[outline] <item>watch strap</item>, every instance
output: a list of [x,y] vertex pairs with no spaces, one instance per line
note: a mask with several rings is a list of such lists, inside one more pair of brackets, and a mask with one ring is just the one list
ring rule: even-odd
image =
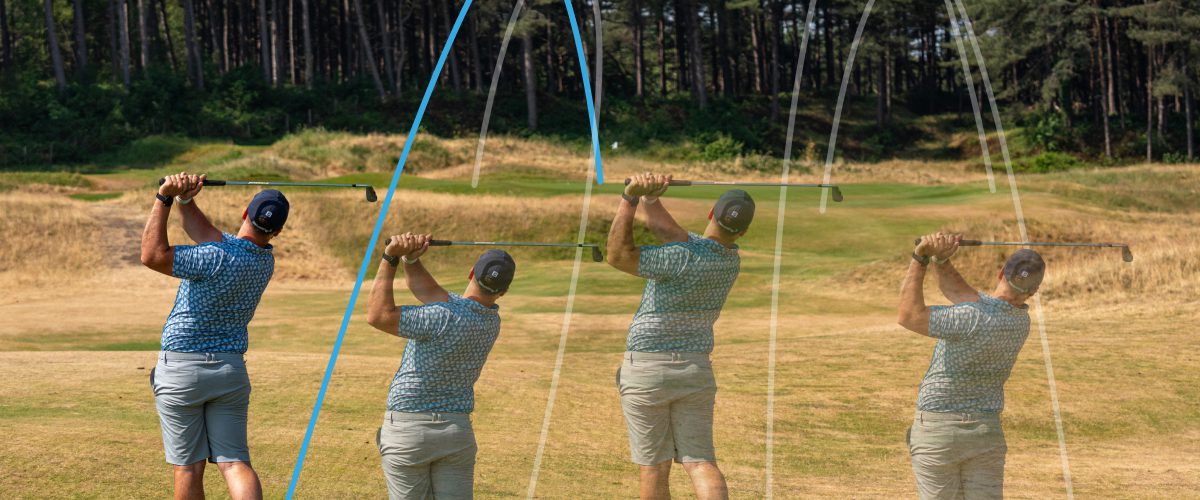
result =
[[393,267],[397,267],[399,264],[400,258],[383,253],[382,256],[383,260],[387,262],[393,266]]
[[913,260],[914,260],[923,266],[927,266],[930,262],[930,257],[924,257],[918,255],[914,252],[912,255]]
[[154,197],[164,204],[164,206],[170,207],[174,200],[172,197],[166,196],[160,193],[156,193]]
[[637,206],[640,200],[639,197],[634,197],[624,193],[621,194],[622,198],[633,206]]

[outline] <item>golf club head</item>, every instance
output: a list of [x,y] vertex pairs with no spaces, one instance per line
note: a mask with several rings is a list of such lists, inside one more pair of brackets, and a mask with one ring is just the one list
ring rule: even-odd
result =
[[365,193],[366,201],[373,203],[378,200],[376,192],[372,186],[367,186]]
[[832,190],[832,199],[836,202],[843,202],[843,195],[839,187],[833,185]]
[[1122,257],[1124,261],[1128,263],[1133,261],[1133,256],[1131,251],[1128,246],[1122,246]]
[[604,258],[598,246],[591,246],[592,254],[592,258],[593,262],[603,262]]

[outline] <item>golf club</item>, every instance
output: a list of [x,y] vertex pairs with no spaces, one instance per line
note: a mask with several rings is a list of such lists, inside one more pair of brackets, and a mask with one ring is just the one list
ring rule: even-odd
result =
[[[593,262],[603,262],[604,258],[598,245],[594,244],[547,243],[527,242],[494,242],[472,241],[460,241],[438,240],[430,240],[430,246],[450,246],[454,245],[471,246],[508,246],[531,247],[590,248]],[[390,238],[385,240],[385,246],[390,244]]]
[[[843,201],[843,195],[838,185],[828,184],[810,184],[788,183],[764,182],[745,182],[723,181],[702,181],[680,180],[671,180],[668,185],[671,186],[700,186],[704,185],[721,186],[775,187],[783,186],[794,187],[803,187],[832,188],[832,198],[835,202],[839,202]],[[626,186],[632,181],[627,177],[625,181]]]
[[[1119,243],[1063,243],[1041,242],[1009,242],[989,241],[969,240],[965,239],[960,241],[960,246],[982,246],[987,245],[1002,246],[1039,246],[1062,247],[1087,247],[1118,248],[1122,248],[1122,257],[1125,262],[1133,262],[1133,256],[1128,245]],[[914,239],[914,245],[920,244],[921,238]]]
[[[362,184],[342,184],[320,183],[284,182],[256,181],[236,181],[207,179],[202,183],[206,186],[219,186],[234,185],[257,186],[281,186],[304,187],[328,187],[351,188],[365,188],[365,193],[366,201],[371,202],[376,202],[378,198],[373,186]],[[159,186],[165,182],[165,178],[159,178]]]

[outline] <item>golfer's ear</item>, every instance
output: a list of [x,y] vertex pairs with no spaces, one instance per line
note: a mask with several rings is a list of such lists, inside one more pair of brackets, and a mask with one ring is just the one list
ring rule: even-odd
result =
[[710,208],[710,210],[707,217],[709,221],[713,219],[714,212],[714,209]]
[[242,217],[242,220],[246,220],[248,216],[248,207],[245,209],[244,209]]

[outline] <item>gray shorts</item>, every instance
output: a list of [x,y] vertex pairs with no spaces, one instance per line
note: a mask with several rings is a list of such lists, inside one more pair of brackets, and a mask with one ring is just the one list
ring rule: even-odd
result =
[[385,413],[383,426],[377,431],[376,441],[380,454],[390,499],[473,499],[473,477],[477,446],[469,415],[462,413],[413,413],[389,411]]
[[243,356],[239,353],[183,353],[164,351],[159,353],[158,362],[149,375],[159,414],[166,462],[176,465],[187,465],[206,460],[213,462],[249,462],[250,458],[247,441],[247,422],[249,399],[251,388]]
[[640,465],[654,465],[673,459],[677,462],[716,462],[713,440],[713,417],[717,388],[708,353],[659,353],[625,352],[623,364],[617,373],[617,384],[626,421],[632,461]]
[[1006,445],[999,414],[938,413],[918,411],[908,435],[908,444],[919,495],[922,500],[945,499],[1003,499],[1003,485]]

